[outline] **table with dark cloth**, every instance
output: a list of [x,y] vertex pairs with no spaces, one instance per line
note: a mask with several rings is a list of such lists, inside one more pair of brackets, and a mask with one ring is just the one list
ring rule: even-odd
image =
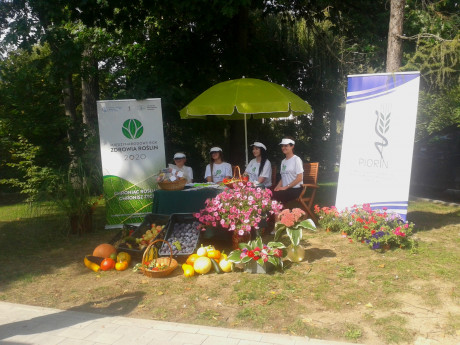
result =
[[172,191],[162,190],[155,190],[154,192],[152,213],[168,215],[175,213],[191,213],[198,212],[205,207],[205,203],[206,199],[214,197],[223,191],[222,189],[210,188],[201,188],[203,189],[191,190]]

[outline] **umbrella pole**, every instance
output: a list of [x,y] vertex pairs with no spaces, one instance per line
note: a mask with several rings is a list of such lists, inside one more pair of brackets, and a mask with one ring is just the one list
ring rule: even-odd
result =
[[246,167],[248,164],[248,151],[247,134],[247,127],[246,118],[246,114],[244,114],[244,121],[245,137],[245,146],[246,162]]

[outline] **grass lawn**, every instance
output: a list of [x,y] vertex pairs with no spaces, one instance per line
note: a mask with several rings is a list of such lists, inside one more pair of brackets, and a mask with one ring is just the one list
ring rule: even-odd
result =
[[[67,235],[67,219],[49,205],[31,208],[25,204],[0,206],[0,291],[0,300],[41,306],[162,320],[299,335],[325,339],[355,341],[368,344],[411,344],[427,337],[425,344],[456,344],[460,339],[460,207],[446,206],[424,202],[410,202],[408,218],[416,224],[415,237],[419,240],[418,253],[398,249],[383,253],[373,251],[361,243],[354,243],[336,233],[330,233],[320,230],[315,233],[305,232],[303,241],[307,260],[299,264],[288,264],[285,272],[271,275],[254,275],[238,272],[219,275],[213,274],[185,279],[178,268],[171,276],[159,279],[149,278],[131,271],[94,273],[83,266],[83,255],[90,254],[96,245],[110,240],[117,231],[104,230],[104,206],[97,207],[94,217],[95,232],[83,237],[76,237]],[[316,201],[322,206],[333,204],[334,185],[323,184]],[[217,249],[228,248],[228,244],[216,243]]]

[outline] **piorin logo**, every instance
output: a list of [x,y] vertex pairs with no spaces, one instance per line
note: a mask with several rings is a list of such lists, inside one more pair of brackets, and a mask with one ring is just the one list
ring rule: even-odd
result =
[[375,131],[377,135],[381,138],[381,142],[376,142],[374,143],[376,148],[379,153],[382,160],[384,159],[383,154],[383,148],[387,146],[388,146],[388,141],[385,135],[388,131],[390,127],[390,120],[391,112],[380,112],[376,110],[375,113],[377,117],[375,125]]
[[141,137],[143,133],[143,126],[142,124],[139,120],[135,119],[128,119],[123,123],[122,132],[125,137],[129,139],[137,139]]

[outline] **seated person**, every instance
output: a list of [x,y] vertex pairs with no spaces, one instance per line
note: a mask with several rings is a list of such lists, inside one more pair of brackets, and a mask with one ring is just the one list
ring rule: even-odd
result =
[[211,161],[206,167],[205,176],[206,182],[212,182],[217,183],[222,182],[224,178],[232,178],[232,169],[231,165],[223,160],[223,155],[221,147],[212,147],[210,150]]
[[268,188],[272,186],[272,170],[270,161],[267,159],[267,155],[266,146],[262,143],[258,142],[254,142],[251,146],[253,146],[252,152],[255,158],[251,160],[246,168],[245,173],[249,177],[249,181],[257,184],[261,184]]
[[193,171],[191,167],[185,166],[186,160],[186,156],[183,152],[179,152],[174,155],[174,163],[176,164],[169,164],[168,167],[170,171],[170,172],[174,169],[178,172],[182,172],[183,176],[187,181],[187,183],[189,183],[193,182]]
[[274,190],[273,199],[277,200],[284,204],[299,197],[302,190],[303,178],[303,172],[304,172],[302,160],[293,152],[295,143],[293,139],[288,137],[283,139],[280,144],[283,152],[286,158],[281,163],[281,170],[280,168],[281,179]]

